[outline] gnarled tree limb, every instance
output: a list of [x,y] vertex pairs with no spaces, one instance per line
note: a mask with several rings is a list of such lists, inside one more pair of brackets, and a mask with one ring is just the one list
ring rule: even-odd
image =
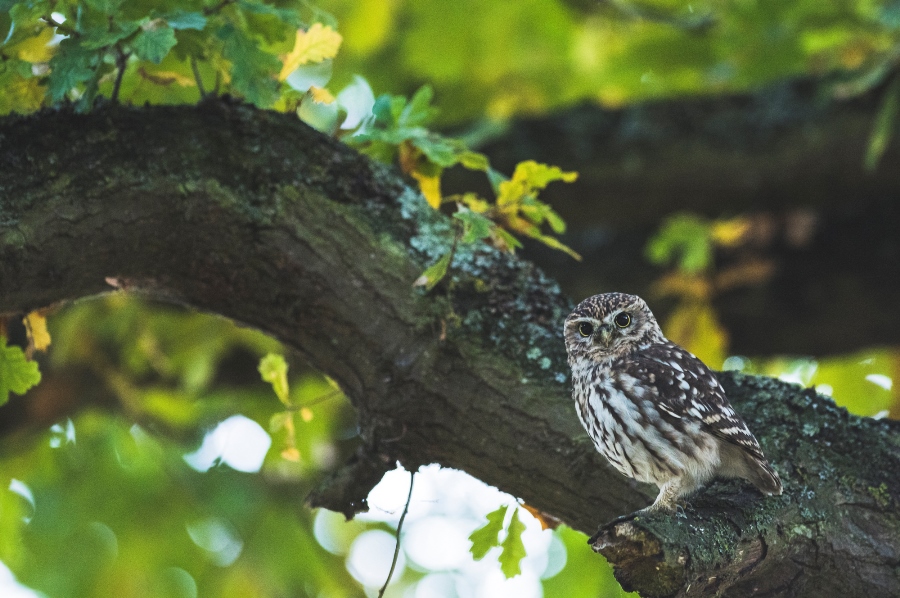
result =
[[[106,108],[85,116],[62,112],[0,120],[0,313],[20,312],[107,291],[111,283],[226,316],[259,328],[297,349],[339,382],[358,410],[363,447],[354,468],[337,475],[317,499],[333,508],[352,512],[378,476],[398,459],[408,468],[434,462],[464,470],[585,531],[648,502],[646,493],[606,466],[579,425],[570,402],[560,324],[572,304],[532,264],[485,247],[458,251],[451,280],[427,294],[410,283],[447,248],[453,237],[449,219],[433,211],[392,172],[287,116],[217,101],[196,107]],[[765,500],[743,485],[716,484],[686,508],[686,519],[639,519],[601,535],[598,545],[616,566],[623,582],[650,595],[743,593],[756,582],[793,575],[783,586],[797,595],[817,595],[820,587],[846,588],[846,568],[869,568],[853,587],[874,595],[900,590],[898,533],[878,533],[876,529],[896,530],[897,481],[886,472],[896,471],[899,437],[893,424],[858,419],[795,387],[758,379],[724,376],[730,392],[785,481],[785,496]],[[723,581],[708,580],[725,570]]]

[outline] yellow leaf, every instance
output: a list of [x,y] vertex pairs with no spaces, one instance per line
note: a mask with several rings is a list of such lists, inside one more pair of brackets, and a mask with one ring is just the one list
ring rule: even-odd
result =
[[311,98],[316,102],[322,104],[330,104],[334,102],[335,98],[328,89],[312,86],[309,90]]
[[288,447],[281,452],[282,458],[288,461],[295,462],[300,462],[300,454],[299,450],[294,447]]
[[442,200],[440,188],[440,176],[428,176],[413,170],[410,174],[418,181],[420,189],[430,206],[436,210],[440,207]]
[[531,160],[528,160],[518,163],[512,178],[513,181],[520,181],[526,184],[533,189],[543,189],[549,183],[557,180],[561,180],[565,182],[574,182],[578,176],[578,172],[564,172],[558,167],[544,164]]
[[295,70],[303,64],[320,62],[334,57],[337,53],[343,38],[329,26],[324,26],[320,23],[315,23],[306,31],[298,30],[296,36],[295,45],[292,51],[283,57],[283,67],[279,75],[279,80],[284,81]]
[[566,253],[576,260],[581,262],[582,258],[581,255],[554,237],[548,235],[538,234],[530,234],[533,238],[550,247]]
[[476,213],[483,214],[487,212],[491,208],[489,202],[481,198],[476,193],[467,193],[461,196],[458,196],[460,201],[468,207],[472,211]]
[[738,246],[751,227],[748,219],[738,217],[732,219],[714,222],[711,228],[711,237],[716,244],[725,247],[733,247]]
[[168,87],[169,85],[176,84],[182,87],[195,86],[195,80],[189,77],[174,71],[149,71],[142,66],[138,70],[138,74],[143,78],[157,85]]
[[35,36],[27,38],[8,49],[7,52],[17,57],[22,60],[33,63],[40,63],[49,62],[55,51],[55,46],[48,45],[54,36],[54,30],[49,27],[45,27]]
[[527,504],[523,503],[519,505],[529,512],[533,517],[539,521],[542,530],[551,529],[556,529],[561,524],[561,520],[549,514]]
[[46,95],[46,88],[40,84],[40,79],[36,77],[26,79],[16,76],[7,80],[3,92],[0,96],[0,115],[4,115],[14,110],[21,113],[26,113],[34,111],[40,108]]
[[30,344],[37,350],[45,352],[51,343],[51,338],[46,325],[46,318],[40,313],[36,311],[28,314],[25,318],[25,323]]
[[685,348],[694,354],[713,369],[720,369],[726,356],[728,340],[726,332],[719,322],[714,311],[709,303],[702,302],[685,302],[676,308],[667,321],[664,332],[669,339]]
[[497,200],[497,205],[503,207],[514,203],[521,200],[528,191],[528,188],[525,182],[521,180],[510,180],[499,183],[499,190]]

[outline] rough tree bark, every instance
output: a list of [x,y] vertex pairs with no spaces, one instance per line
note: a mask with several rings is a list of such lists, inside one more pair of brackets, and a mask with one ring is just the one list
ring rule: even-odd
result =
[[[615,109],[587,105],[544,116],[513,121],[506,132],[482,146],[495,166],[508,171],[518,160],[543,160],[581,173],[576,183],[547,191],[547,197],[571,226],[566,241],[587,258],[583,263],[566,267],[559,281],[563,288],[583,294],[591,289],[629,289],[647,296],[658,275],[643,263],[643,248],[664,217],[676,211],[689,211],[710,217],[730,217],[747,213],[758,222],[761,235],[748,251],[771,266],[772,275],[765,281],[715,296],[716,311],[730,333],[732,351],[745,355],[846,353],[877,344],[900,344],[900,276],[900,172],[895,166],[900,158],[900,146],[895,135],[878,168],[870,173],[862,165],[884,90],[878,87],[858,97],[842,97],[834,81],[788,80],[751,93],[663,100]],[[481,182],[461,169],[452,184],[461,189]],[[533,258],[548,270],[560,262],[551,252],[542,251]],[[849,310],[878,315],[862,323],[846,317]],[[719,261],[723,269],[744,256],[731,253]],[[610,254],[622,256],[615,260],[603,259]]]
[[[648,503],[648,488],[637,487],[605,465],[580,427],[570,402],[560,324],[572,303],[532,264],[485,247],[459,249],[450,279],[428,295],[410,283],[451,244],[449,219],[433,211],[393,173],[288,116],[216,101],[196,107],[104,108],[86,116],[56,111],[0,121],[0,313],[21,312],[103,292],[113,284],[230,317],[263,330],[295,348],[341,384],[358,411],[363,444],[355,460],[325,483],[313,502],[350,514],[364,507],[366,493],[397,460],[409,468],[434,462],[464,470],[589,534],[599,524]],[[700,595],[890,596],[900,594],[900,483],[893,474],[900,465],[900,431],[895,423],[857,418],[808,390],[762,378],[722,374],[732,400],[747,419],[785,482],[785,496],[763,499],[743,484],[719,482],[693,498],[681,517],[641,517],[602,528],[593,546],[612,562],[623,585],[649,596]]]

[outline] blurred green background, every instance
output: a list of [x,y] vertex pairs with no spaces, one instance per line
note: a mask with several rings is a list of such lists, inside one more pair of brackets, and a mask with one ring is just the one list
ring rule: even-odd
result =
[[[48,315],[51,348],[37,357],[45,380],[0,409],[0,552],[0,595],[51,597],[329,597],[374,596],[386,575],[395,527],[410,483],[404,472],[391,473],[372,495],[373,513],[346,524],[332,513],[306,509],[303,499],[325,472],[341,464],[356,447],[355,417],[349,402],[323,377],[274,340],[216,317],[117,293],[60,308]],[[862,93],[883,83],[900,53],[900,2],[859,0],[561,1],[320,0],[234,3],[235,21],[260,47],[237,55],[214,45],[205,29],[178,28],[157,61],[134,56],[118,84],[114,54],[77,69],[57,100],[107,95],[120,83],[119,100],[129,103],[193,103],[201,99],[195,76],[267,107],[293,109],[297,90],[251,91],[235,70],[229,82],[220,64],[245,62],[249,73],[266,59],[291,52],[297,27],[317,21],[332,26],[344,37],[339,52],[316,81],[335,95],[361,75],[375,92],[409,96],[424,83],[433,86],[439,113],[433,126],[484,139],[516,117],[545,115],[579,103],[614,108],[648,100],[749,90],[788,77],[838,77]],[[565,528],[545,532],[524,509],[526,557],[521,575],[506,581],[494,554],[477,563],[468,554],[467,537],[491,510],[516,500],[459,473],[430,468],[418,475],[398,570],[385,596],[411,598],[446,596],[616,596],[622,593],[604,562],[587,548],[584,535]],[[707,288],[715,273],[716,257],[748,225],[741,215],[723,212],[716,220],[659,218],[657,235],[635,256],[656,276],[673,305],[664,322],[665,332],[716,368],[767,374],[816,388],[856,414],[881,417],[900,414],[900,396],[891,382],[900,369],[898,348],[872,345],[845,355],[734,355]],[[89,0],[82,2],[0,2],[0,112],[30,112],[48,104],[46,72],[72,66],[54,58],[68,34],[47,24],[47,16],[65,28],[105,13],[170,19],[179,11],[195,14],[222,9],[220,3]],[[292,411],[287,411],[256,369],[260,359],[270,353],[287,355]],[[141,31],[159,31],[145,21]]]

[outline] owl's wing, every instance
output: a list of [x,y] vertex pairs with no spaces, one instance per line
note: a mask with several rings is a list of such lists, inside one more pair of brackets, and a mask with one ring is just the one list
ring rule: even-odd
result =
[[616,368],[621,374],[618,379],[624,382],[629,378],[633,388],[639,386],[652,393],[655,404],[663,418],[675,424],[674,420],[691,420],[701,422],[702,427],[710,433],[746,451],[762,462],[767,461],[757,440],[727,400],[724,390],[713,372],[695,356],[673,343],[664,343],[653,345],[622,361],[621,366]]

